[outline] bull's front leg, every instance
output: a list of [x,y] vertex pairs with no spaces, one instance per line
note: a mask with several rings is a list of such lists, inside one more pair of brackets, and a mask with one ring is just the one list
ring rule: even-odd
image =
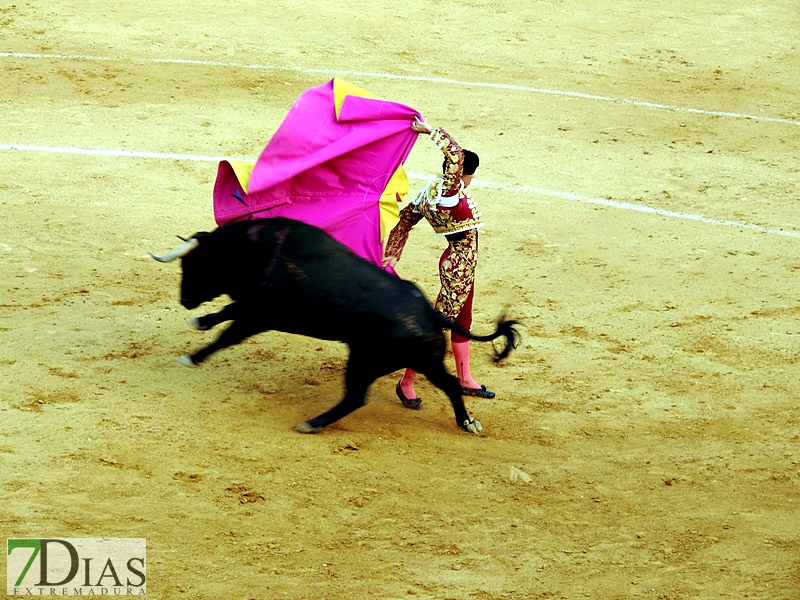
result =
[[179,362],[187,366],[194,366],[198,365],[207,359],[210,355],[219,350],[239,343],[255,334],[260,333],[270,328],[262,322],[251,317],[233,321],[229,327],[222,332],[216,340],[207,346],[190,355],[183,356],[178,359]]
[[234,320],[238,317],[240,311],[238,302],[233,302],[221,310],[221,311],[189,319],[188,322],[194,328],[201,331],[209,330],[223,322]]

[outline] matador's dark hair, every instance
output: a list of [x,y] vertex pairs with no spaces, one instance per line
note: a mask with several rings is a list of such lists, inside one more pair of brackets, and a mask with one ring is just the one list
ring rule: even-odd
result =
[[[469,150],[464,150],[464,158],[463,175],[474,175],[480,163],[479,156],[475,153]],[[448,161],[445,157],[442,167],[443,173],[446,171]]]

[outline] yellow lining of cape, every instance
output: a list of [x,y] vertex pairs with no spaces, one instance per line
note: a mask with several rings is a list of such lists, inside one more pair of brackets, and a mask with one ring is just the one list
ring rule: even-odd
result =
[[381,98],[353,85],[346,81],[338,78],[334,78],[333,83],[334,102],[336,118],[338,120],[341,108],[345,98],[348,95],[381,100]]
[[242,187],[244,193],[248,194],[249,181],[252,171],[255,165],[255,161],[250,162],[229,160],[228,163],[233,170],[239,183]]
[[409,190],[409,181],[402,165],[400,165],[391,178],[380,198],[379,204],[380,224],[380,238],[381,242],[385,241],[393,228],[399,221],[400,202],[398,202],[398,195],[401,202]]

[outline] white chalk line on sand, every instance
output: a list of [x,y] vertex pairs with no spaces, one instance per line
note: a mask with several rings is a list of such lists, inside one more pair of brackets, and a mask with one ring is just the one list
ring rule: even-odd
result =
[[208,61],[187,59],[107,57],[77,54],[52,54],[0,52],[0,57],[117,62],[146,62],[164,64],[180,64],[216,67],[297,72],[335,76],[342,75],[371,78],[411,81],[470,87],[478,87],[552,95],[608,102],[646,108],[675,111],[711,116],[779,123],[800,126],[800,120],[724,111],[716,111],[600,95],[511,84],[467,81],[436,77],[430,77],[373,72],[315,68],[261,64],[251,64],[217,61]]
[[[501,184],[483,181],[475,181],[473,185],[515,193],[529,194],[556,198],[601,206],[609,208],[647,213],[675,219],[689,220],[800,239],[800,232],[788,230],[772,228],[730,220],[717,219],[689,213],[684,213],[635,204],[528,186]],[[0,151],[18,151],[115,157],[125,157],[151,159],[164,159],[207,162],[218,162],[224,160],[241,160],[248,161],[253,159],[232,159],[228,157],[219,157],[196,155],[152,152],[98,149],[0,144]],[[417,180],[429,180],[429,176],[407,172],[409,178]]]

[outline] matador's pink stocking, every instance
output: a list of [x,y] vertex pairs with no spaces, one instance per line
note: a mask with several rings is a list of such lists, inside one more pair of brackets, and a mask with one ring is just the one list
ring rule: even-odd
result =
[[458,377],[462,386],[477,389],[481,387],[471,376],[470,367],[470,341],[464,342],[452,342],[452,348],[456,364],[456,368]]
[[402,391],[406,398],[413,399],[418,398],[415,394],[414,387],[414,383],[416,372],[410,369],[406,369],[402,378],[399,383]]

